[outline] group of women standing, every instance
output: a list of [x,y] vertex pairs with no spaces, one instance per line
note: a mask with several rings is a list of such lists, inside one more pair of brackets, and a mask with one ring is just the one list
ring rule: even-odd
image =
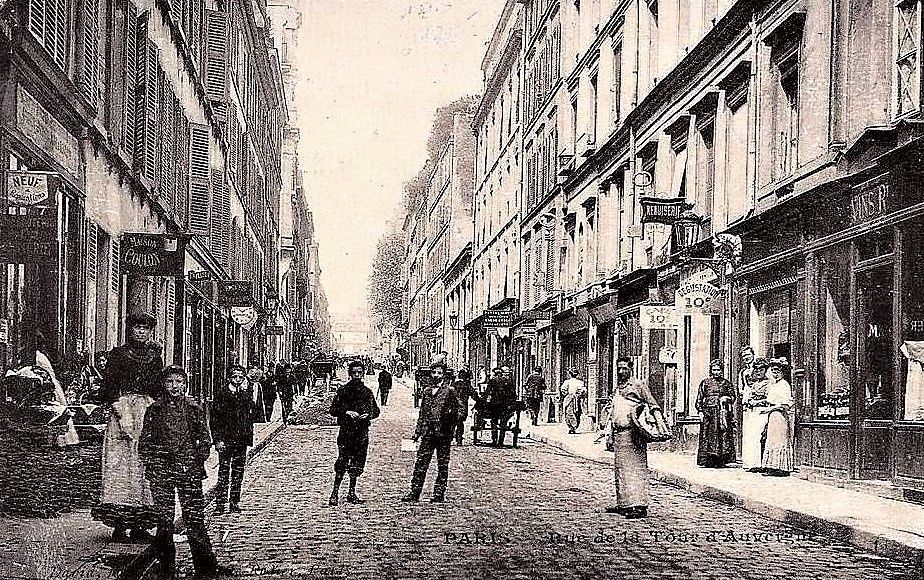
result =
[[793,412],[794,400],[791,384],[783,377],[789,362],[784,358],[755,358],[752,347],[744,347],[741,352],[742,367],[737,388],[725,377],[722,361],[714,360],[710,365],[710,376],[700,384],[695,406],[702,418],[697,463],[703,467],[723,467],[736,461],[735,443],[736,439],[735,400],[740,394],[742,407],[741,434],[742,467],[747,470],[775,476],[786,476],[794,469],[793,446],[794,417]]

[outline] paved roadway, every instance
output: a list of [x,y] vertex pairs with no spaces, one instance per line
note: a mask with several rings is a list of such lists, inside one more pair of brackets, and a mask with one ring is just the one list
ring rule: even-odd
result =
[[[777,522],[664,485],[654,485],[649,519],[629,521],[602,511],[611,501],[612,473],[603,467],[539,444],[501,450],[471,445],[470,437],[462,448],[454,447],[447,504],[428,504],[435,461],[421,503],[408,505],[397,501],[407,491],[414,455],[400,451],[400,438],[410,433],[414,415],[408,388],[397,386],[381,418],[374,424],[367,473],[360,479],[359,496],[369,501],[363,505],[345,504],[346,481],[342,490],[340,507],[327,507],[335,452],[334,429],[305,426],[290,427],[253,461],[245,475],[243,513],[211,517],[210,529],[219,559],[232,569],[234,578],[452,579],[609,578],[649,580],[668,579],[838,579],[909,580],[920,577],[905,566],[820,538],[810,538]],[[188,550],[182,544],[179,553],[183,575],[190,575]]]

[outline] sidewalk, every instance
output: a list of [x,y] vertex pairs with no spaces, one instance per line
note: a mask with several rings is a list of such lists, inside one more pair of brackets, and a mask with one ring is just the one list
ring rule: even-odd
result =
[[[92,519],[88,509],[81,509],[53,519],[0,519],[0,537],[5,539],[0,551],[0,579],[38,580],[79,578],[83,580],[112,580],[137,577],[150,562],[148,554],[149,544],[123,544],[110,542],[111,529]],[[255,425],[255,445],[250,451],[251,457],[267,446],[283,427],[281,421]],[[208,477],[203,482],[207,501],[213,495],[217,477],[218,455],[213,451],[206,465]]]
[[[692,455],[649,450],[648,455],[652,478],[796,527],[845,542],[881,556],[906,560],[924,568],[924,507],[912,503],[895,500],[794,477],[784,478],[767,477],[733,468],[717,470],[698,468]],[[596,433],[569,435],[561,423],[524,427],[533,439],[601,464],[612,471],[613,453],[606,451],[602,440],[595,444]]]

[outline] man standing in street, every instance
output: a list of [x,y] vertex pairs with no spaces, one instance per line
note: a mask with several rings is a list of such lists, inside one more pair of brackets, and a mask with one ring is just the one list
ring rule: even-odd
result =
[[277,366],[276,386],[278,397],[280,399],[282,407],[282,416],[283,424],[287,426],[289,417],[293,409],[293,402],[296,386],[291,363],[286,362],[281,364],[281,372],[279,372],[279,366]]
[[509,420],[512,414],[512,410],[516,399],[516,391],[510,367],[495,368],[495,376],[488,382],[487,396],[489,403],[489,413],[491,418],[492,446],[503,447]]
[[546,382],[543,376],[541,367],[535,367],[532,372],[527,378],[524,390],[524,394],[532,419],[532,425],[537,426],[541,403],[543,399],[546,388]]
[[224,513],[226,502],[230,502],[230,511],[237,513],[241,511],[239,506],[243,479],[247,458],[247,448],[254,444],[254,423],[258,414],[262,411],[255,402],[251,383],[246,382],[244,368],[233,364],[228,370],[228,384],[216,390],[211,413],[211,422],[212,439],[219,458],[219,464],[215,503],[215,514]]
[[414,437],[414,440],[420,442],[411,482],[411,491],[400,501],[415,502],[419,500],[434,451],[437,456],[437,476],[434,485],[431,503],[439,503],[444,501],[448,480],[451,444],[457,425],[459,413],[459,402],[455,390],[446,379],[446,367],[444,363],[435,362],[431,364],[432,383],[424,390]]
[[393,385],[393,378],[388,369],[383,367],[378,376],[378,390],[381,403],[382,406],[387,406],[388,395]]
[[356,481],[364,470],[369,445],[369,428],[371,421],[379,417],[380,411],[372,392],[363,382],[365,369],[363,363],[357,360],[348,364],[349,381],[338,389],[330,407],[329,414],[337,419],[340,429],[337,440],[338,456],[334,466],[335,476],[333,490],[329,500],[329,506],[336,506],[339,502],[339,489],[345,474],[349,472],[350,480],[347,501],[351,503],[364,503],[356,496]]

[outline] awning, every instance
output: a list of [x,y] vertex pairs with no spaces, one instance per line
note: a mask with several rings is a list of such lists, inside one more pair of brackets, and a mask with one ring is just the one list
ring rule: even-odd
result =
[[553,315],[553,323],[556,331],[562,334],[572,334],[589,328],[590,322],[590,312],[588,308],[582,306],[569,309]]

